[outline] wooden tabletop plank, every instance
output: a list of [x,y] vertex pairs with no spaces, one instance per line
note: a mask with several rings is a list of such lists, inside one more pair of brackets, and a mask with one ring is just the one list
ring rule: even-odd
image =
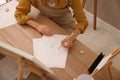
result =
[[57,77],[58,80],[73,80],[73,78],[62,68],[54,68],[50,69],[54,72],[53,75]]
[[[88,66],[90,66],[93,61],[94,61],[97,56],[95,52],[94,52],[88,48],[83,44],[79,41],[77,40],[76,40],[70,50],[70,54],[71,52],[73,56],[74,56],[85,65]],[[84,52],[82,55],[80,52],[82,49]],[[73,51],[74,51],[74,52],[73,53]]]
[[31,40],[27,37],[18,29],[13,25],[8,27],[7,27],[0,30],[0,34],[3,36],[4,36],[5,39],[9,42],[11,46],[15,47],[29,53],[32,55],[33,55],[33,49],[32,44],[32,40]]
[[37,38],[41,38],[42,36],[42,34],[35,29],[27,25],[22,25],[22,26],[18,24],[15,24],[16,27],[23,33],[30,39],[33,40],[31,39]]
[[[67,62],[66,65],[67,63],[66,67],[68,67],[64,69],[70,68],[68,69],[72,69],[70,70],[74,71],[74,73],[76,73],[75,77],[76,77],[81,74],[85,72],[85,70],[87,67],[83,64],[82,63],[81,61],[80,61],[70,53],[69,54],[67,58]],[[72,74],[73,73],[68,73],[71,74]],[[67,71],[68,70],[66,70],[66,71]],[[72,76],[73,75],[71,75],[71,76]]]
[[0,32],[0,41],[5,42],[3,43],[9,44],[9,43],[1,34]]

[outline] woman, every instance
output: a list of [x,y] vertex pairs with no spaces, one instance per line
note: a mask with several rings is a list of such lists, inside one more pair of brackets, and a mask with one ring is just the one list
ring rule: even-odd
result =
[[[31,5],[32,5],[40,10],[41,15],[42,15],[46,16],[59,25],[64,28],[66,29],[70,28],[68,29],[74,28],[72,33],[66,38],[63,40],[62,40],[61,44],[62,46],[67,48],[72,46],[73,41],[74,41],[79,34],[84,32],[88,24],[88,22],[84,13],[80,0],[19,0],[19,3],[17,7],[16,6],[15,16],[19,24],[27,24],[39,31],[39,32],[49,36],[51,36],[55,33],[48,27],[50,26],[42,25],[41,25],[33,20],[32,19],[31,17],[27,15],[30,11],[31,9]],[[73,11],[75,16],[75,20],[77,21],[77,24],[75,24],[74,19],[69,9],[70,9],[70,6]]]

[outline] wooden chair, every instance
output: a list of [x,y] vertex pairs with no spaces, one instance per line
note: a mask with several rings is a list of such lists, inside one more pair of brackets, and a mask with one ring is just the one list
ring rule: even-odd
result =
[[[80,76],[79,75],[77,79],[74,80],[83,80],[87,78],[89,78],[89,80],[95,80],[93,78],[98,72],[101,71],[101,69],[105,68],[108,69],[108,72],[110,77],[110,80],[115,80],[112,73],[111,66],[112,65],[112,60],[113,60],[113,58],[118,54],[120,53],[120,48],[116,49],[115,51],[113,51],[113,53],[109,55],[102,59],[103,61],[102,61],[96,66],[96,68],[94,68],[94,66],[96,64],[95,62],[98,61],[97,59],[92,64],[92,65],[90,65],[90,67],[87,69],[87,71],[85,71],[85,73],[81,74]],[[99,57],[100,60],[100,56],[97,57],[98,58]],[[93,70],[93,68],[95,69]],[[91,70],[93,71],[91,72]],[[103,63],[101,64],[101,63]],[[103,65],[101,66],[101,65]],[[100,66],[98,67],[98,66]],[[90,70],[90,69],[92,69]],[[94,64],[95,63],[95,64]]]
[[[96,75],[100,70],[104,68],[108,69],[109,75],[111,80],[114,80],[114,78],[113,78],[112,70],[111,70],[111,66],[113,62],[112,61],[114,57],[120,53],[120,48],[117,49],[111,53],[113,53],[107,56],[106,57],[110,56],[110,58],[106,61],[106,63],[103,64],[103,66],[101,66],[101,68],[96,69],[93,71],[93,73],[89,74],[93,76]],[[88,70],[87,73],[89,73]],[[103,59],[105,59],[103,58]],[[111,55],[111,56],[110,55]],[[104,61],[103,61],[104,62]]]
[[[110,77],[111,80],[114,80],[111,68],[111,66],[113,62],[112,61],[114,57],[120,53],[120,48],[116,49],[115,51],[113,51],[112,55],[106,63],[101,69],[103,68],[107,68],[109,73]],[[96,72],[92,75],[94,75],[100,71],[101,70],[96,70]]]

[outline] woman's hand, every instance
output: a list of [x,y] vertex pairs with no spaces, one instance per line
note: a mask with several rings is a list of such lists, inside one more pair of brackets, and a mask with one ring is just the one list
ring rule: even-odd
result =
[[48,36],[52,36],[54,33],[50,28],[45,25],[39,25],[35,27],[38,31]]
[[61,45],[66,48],[68,48],[72,46],[73,42],[76,38],[81,32],[79,29],[75,29],[72,33],[73,34],[71,34],[63,40],[61,41]]
[[71,39],[67,37],[63,40],[62,39],[61,45],[66,48],[71,47],[73,43]]
[[44,34],[48,36],[50,36],[54,34],[54,33],[49,27],[45,25],[41,25],[35,21],[33,20],[27,20],[26,23],[27,24],[39,31],[39,32]]

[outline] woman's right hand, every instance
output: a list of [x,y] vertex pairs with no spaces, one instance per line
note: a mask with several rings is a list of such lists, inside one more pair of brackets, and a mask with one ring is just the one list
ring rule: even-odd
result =
[[50,28],[45,25],[38,25],[36,28],[38,31],[48,36],[52,36],[54,33]]

